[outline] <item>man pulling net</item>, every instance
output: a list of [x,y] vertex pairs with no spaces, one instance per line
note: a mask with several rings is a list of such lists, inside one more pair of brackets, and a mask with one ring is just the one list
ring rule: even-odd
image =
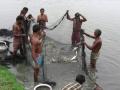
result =
[[80,33],[81,27],[83,22],[87,21],[87,20],[84,16],[77,12],[76,14],[75,12],[75,16],[76,17],[72,18],[69,16],[69,11],[67,11],[67,19],[71,21],[73,21],[73,31],[71,39],[72,41],[72,46],[76,46],[76,43],[77,45],[80,41]]

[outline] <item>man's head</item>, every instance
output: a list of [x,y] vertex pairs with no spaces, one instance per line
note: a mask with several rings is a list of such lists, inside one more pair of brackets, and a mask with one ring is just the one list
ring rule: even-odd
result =
[[75,12],[75,18],[79,18],[80,16],[81,15],[77,12],[76,14]]
[[23,16],[17,16],[16,20],[17,24],[21,25],[22,23],[23,25],[24,20]]
[[100,37],[102,32],[101,31],[100,29],[96,29],[94,32],[94,36],[96,37]]
[[41,7],[40,12],[43,16],[45,10],[43,9],[45,8],[42,8]]
[[37,24],[36,23],[33,27],[33,33],[38,33],[40,30],[40,26]]
[[28,9],[29,8],[25,7],[21,10],[21,14],[26,15],[28,11]]
[[28,17],[28,19],[31,19],[33,17],[32,14],[29,14]]
[[81,83],[79,84],[83,84],[85,81],[85,76],[84,75],[80,75],[80,74],[76,76],[76,82]]

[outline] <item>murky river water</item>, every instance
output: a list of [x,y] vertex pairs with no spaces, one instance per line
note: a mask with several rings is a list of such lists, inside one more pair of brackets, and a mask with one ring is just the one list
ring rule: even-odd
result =
[[[120,30],[120,24],[119,26],[120,20],[120,1],[118,0],[1,0],[0,3],[0,28],[6,28],[11,29],[12,25],[15,21],[15,18],[19,13],[22,8],[22,7],[27,6],[29,9],[29,13],[32,13],[34,17],[37,17],[40,8],[43,7],[46,9],[46,12],[49,18],[49,23],[47,24],[50,24],[57,20],[57,18],[61,17],[66,10],[70,10],[70,14],[73,16],[75,12],[79,12],[78,11],[84,15],[87,19],[88,21],[83,24],[83,27],[86,31],[87,32],[92,34],[94,31],[94,29],[99,28],[102,30],[103,47],[102,48],[100,57],[98,61],[97,66],[98,71],[97,73],[98,79],[97,79],[104,89],[105,90],[120,90],[120,59],[119,61],[120,55],[120,48],[119,50],[120,42],[120,38],[119,40],[120,33],[119,28]],[[48,36],[53,37],[55,37],[62,42],[64,43],[68,40],[65,40],[65,36],[62,35],[64,34],[58,34],[60,33],[53,32],[53,34],[49,33],[48,32]],[[87,38],[87,42],[91,44],[92,42],[92,40]],[[87,57],[89,57],[90,51],[87,50]],[[64,33],[64,31],[60,32],[63,33]],[[59,38],[60,36],[60,40]]]

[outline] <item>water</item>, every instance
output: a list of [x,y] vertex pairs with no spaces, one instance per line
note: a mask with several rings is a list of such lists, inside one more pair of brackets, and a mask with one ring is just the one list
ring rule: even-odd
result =
[[[26,6],[30,9],[28,13],[32,13],[35,18],[37,17],[40,8],[43,7],[46,9],[46,12],[49,17],[49,21],[48,25],[53,23],[55,21],[60,17],[61,17],[66,10],[70,10],[70,13],[72,17],[76,11],[81,13],[86,17],[88,21],[84,23],[82,27],[86,30],[85,31],[92,34],[94,31],[94,29],[99,28],[102,30],[103,47],[102,48],[100,57],[97,64],[98,73],[97,74],[98,78],[97,81],[104,89],[105,90],[120,90],[120,78],[119,80],[120,73],[120,69],[119,71],[120,65],[120,59],[119,61],[120,56],[120,52],[119,45],[120,47],[120,42],[119,38],[120,34],[119,27],[120,29],[119,21],[120,23],[120,5],[120,1],[118,0],[68,0],[42,0],[2,0],[4,1],[0,1],[0,6],[1,10],[0,11],[0,28],[6,28],[10,29],[12,28],[12,24],[15,22],[15,18],[19,13],[22,8],[22,7]],[[67,41],[66,38],[71,38],[68,36],[63,36],[63,34],[56,33],[55,30],[53,34],[52,34],[48,32],[48,36],[52,37],[56,37],[60,41],[64,43]],[[92,39],[86,38],[86,41],[91,44],[92,43]],[[89,57],[90,51],[87,50],[87,57]],[[65,33],[63,30],[61,33]],[[59,38],[60,36],[60,40]]]

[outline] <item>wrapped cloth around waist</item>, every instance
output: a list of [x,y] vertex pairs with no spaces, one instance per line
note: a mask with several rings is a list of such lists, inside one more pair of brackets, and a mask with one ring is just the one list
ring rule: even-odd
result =
[[95,59],[95,60],[99,58],[100,53],[99,52],[97,53],[91,52],[91,59]]

